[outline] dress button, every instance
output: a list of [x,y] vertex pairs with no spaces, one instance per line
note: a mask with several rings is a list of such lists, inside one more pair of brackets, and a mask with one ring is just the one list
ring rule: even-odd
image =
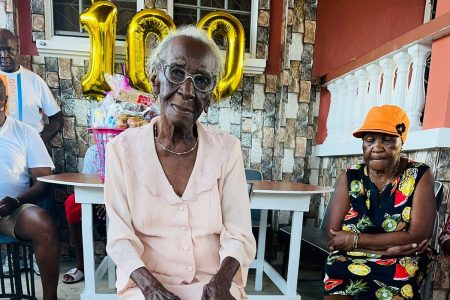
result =
[[182,231],[186,232],[187,231],[187,227],[186,226],[182,226],[181,229]]
[[184,206],[178,206],[178,210],[181,211],[185,210],[184,209]]
[[193,268],[194,267],[191,266],[187,267],[187,270],[190,272],[194,271],[193,270]]
[[190,250],[189,249],[189,246],[183,246],[182,249],[186,251]]

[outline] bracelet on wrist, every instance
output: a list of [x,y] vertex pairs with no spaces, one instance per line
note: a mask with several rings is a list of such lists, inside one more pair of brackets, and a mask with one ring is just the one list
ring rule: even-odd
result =
[[357,249],[358,248],[358,244],[359,238],[360,233],[356,232],[355,231],[353,238],[354,236],[353,241],[353,249]]

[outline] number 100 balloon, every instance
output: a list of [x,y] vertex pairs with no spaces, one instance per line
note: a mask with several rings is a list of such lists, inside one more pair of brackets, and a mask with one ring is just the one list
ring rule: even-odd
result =
[[[117,7],[111,1],[96,1],[80,15],[80,22],[89,35],[90,41],[90,55],[88,71],[82,79],[82,87],[84,95],[101,100],[109,88],[104,77],[105,73],[112,74],[114,69],[117,14]],[[145,64],[148,36],[153,33],[159,41],[165,38],[169,32],[176,29],[174,22],[166,13],[157,9],[143,9],[132,18],[128,27],[126,39],[126,58],[127,72],[131,85],[144,92],[151,92],[151,84],[145,68]],[[210,37],[222,36],[227,39],[227,45],[225,71],[214,92],[215,99],[219,100],[230,96],[239,84],[243,74],[244,58],[244,31],[242,25],[238,19],[226,12],[217,11],[209,13],[198,22],[197,27],[205,29]]]

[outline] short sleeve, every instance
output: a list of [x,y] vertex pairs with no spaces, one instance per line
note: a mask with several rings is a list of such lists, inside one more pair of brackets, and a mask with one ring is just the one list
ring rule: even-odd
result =
[[222,193],[221,197],[222,207],[223,229],[220,235],[220,241],[221,247],[219,253],[221,262],[227,257],[234,257],[240,264],[240,268],[233,281],[241,288],[246,285],[246,281],[248,269],[255,256],[256,250],[256,243],[252,231],[250,209],[250,204],[241,150],[239,141],[235,139],[235,143],[230,148],[230,153],[224,168]]
[[60,108],[51,92],[46,83],[42,78],[37,75],[38,79],[39,90],[41,95],[41,101],[42,109],[44,114],[49,117],[54,115],[60,111]]
[[38,133],[33,129],[26,124],[27,148],[27,164],[28,168],[33,168],[48,167],[54,169],[55,167],[48,153],[44,143]]
[[83,168],[83,173],[90,174],[98,174],[99,172],[99,160],[97,147],[98,146],[94,145],[88,148],[85,154]]
[[116,138],[106,146],[106,171],[104,191],[104,196],[107,214],[109,218],[109,223],[107,243],[106,249],[108,254],[116,264],[117,268],[117,273],[125,274],[125,276],[118,276],[116,287],[119,295],[127,289],[135,285],[134,282],[130,277],[132,272],[141,267],[145,267],[142,257],[144,250],[144,246],[142,242],[136,234],[132,222],[132,217],[129,208],[126,187],[123,183],[122,155],[120,155],[119,142]]

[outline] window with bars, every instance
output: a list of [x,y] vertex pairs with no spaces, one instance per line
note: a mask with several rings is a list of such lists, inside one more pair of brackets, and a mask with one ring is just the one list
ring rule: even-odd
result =
[[[82,29],[79,19],[80,14],[87,8],[92,5],[91,0],[53,0],[53,20],[54,36],[70,36],[81,37],[88,36],[87,32]],[[116,34],[118,40],[124,40],[129,22],[136,13],[136,0],[113,0],[112,2],[116,5],[118,10]]]
[[[237,18],[242,23],[245,33],[245,45],[246,53],[250,51],[251,11],[252,0],[175,0],[173,6],[173,17],[174,21],[177,26],[195,24],[204,16],[210,12],[218,10],[223,10],[228,12]],[[226,38],[216,38],[216,42],[224,48],[226,47]]]

